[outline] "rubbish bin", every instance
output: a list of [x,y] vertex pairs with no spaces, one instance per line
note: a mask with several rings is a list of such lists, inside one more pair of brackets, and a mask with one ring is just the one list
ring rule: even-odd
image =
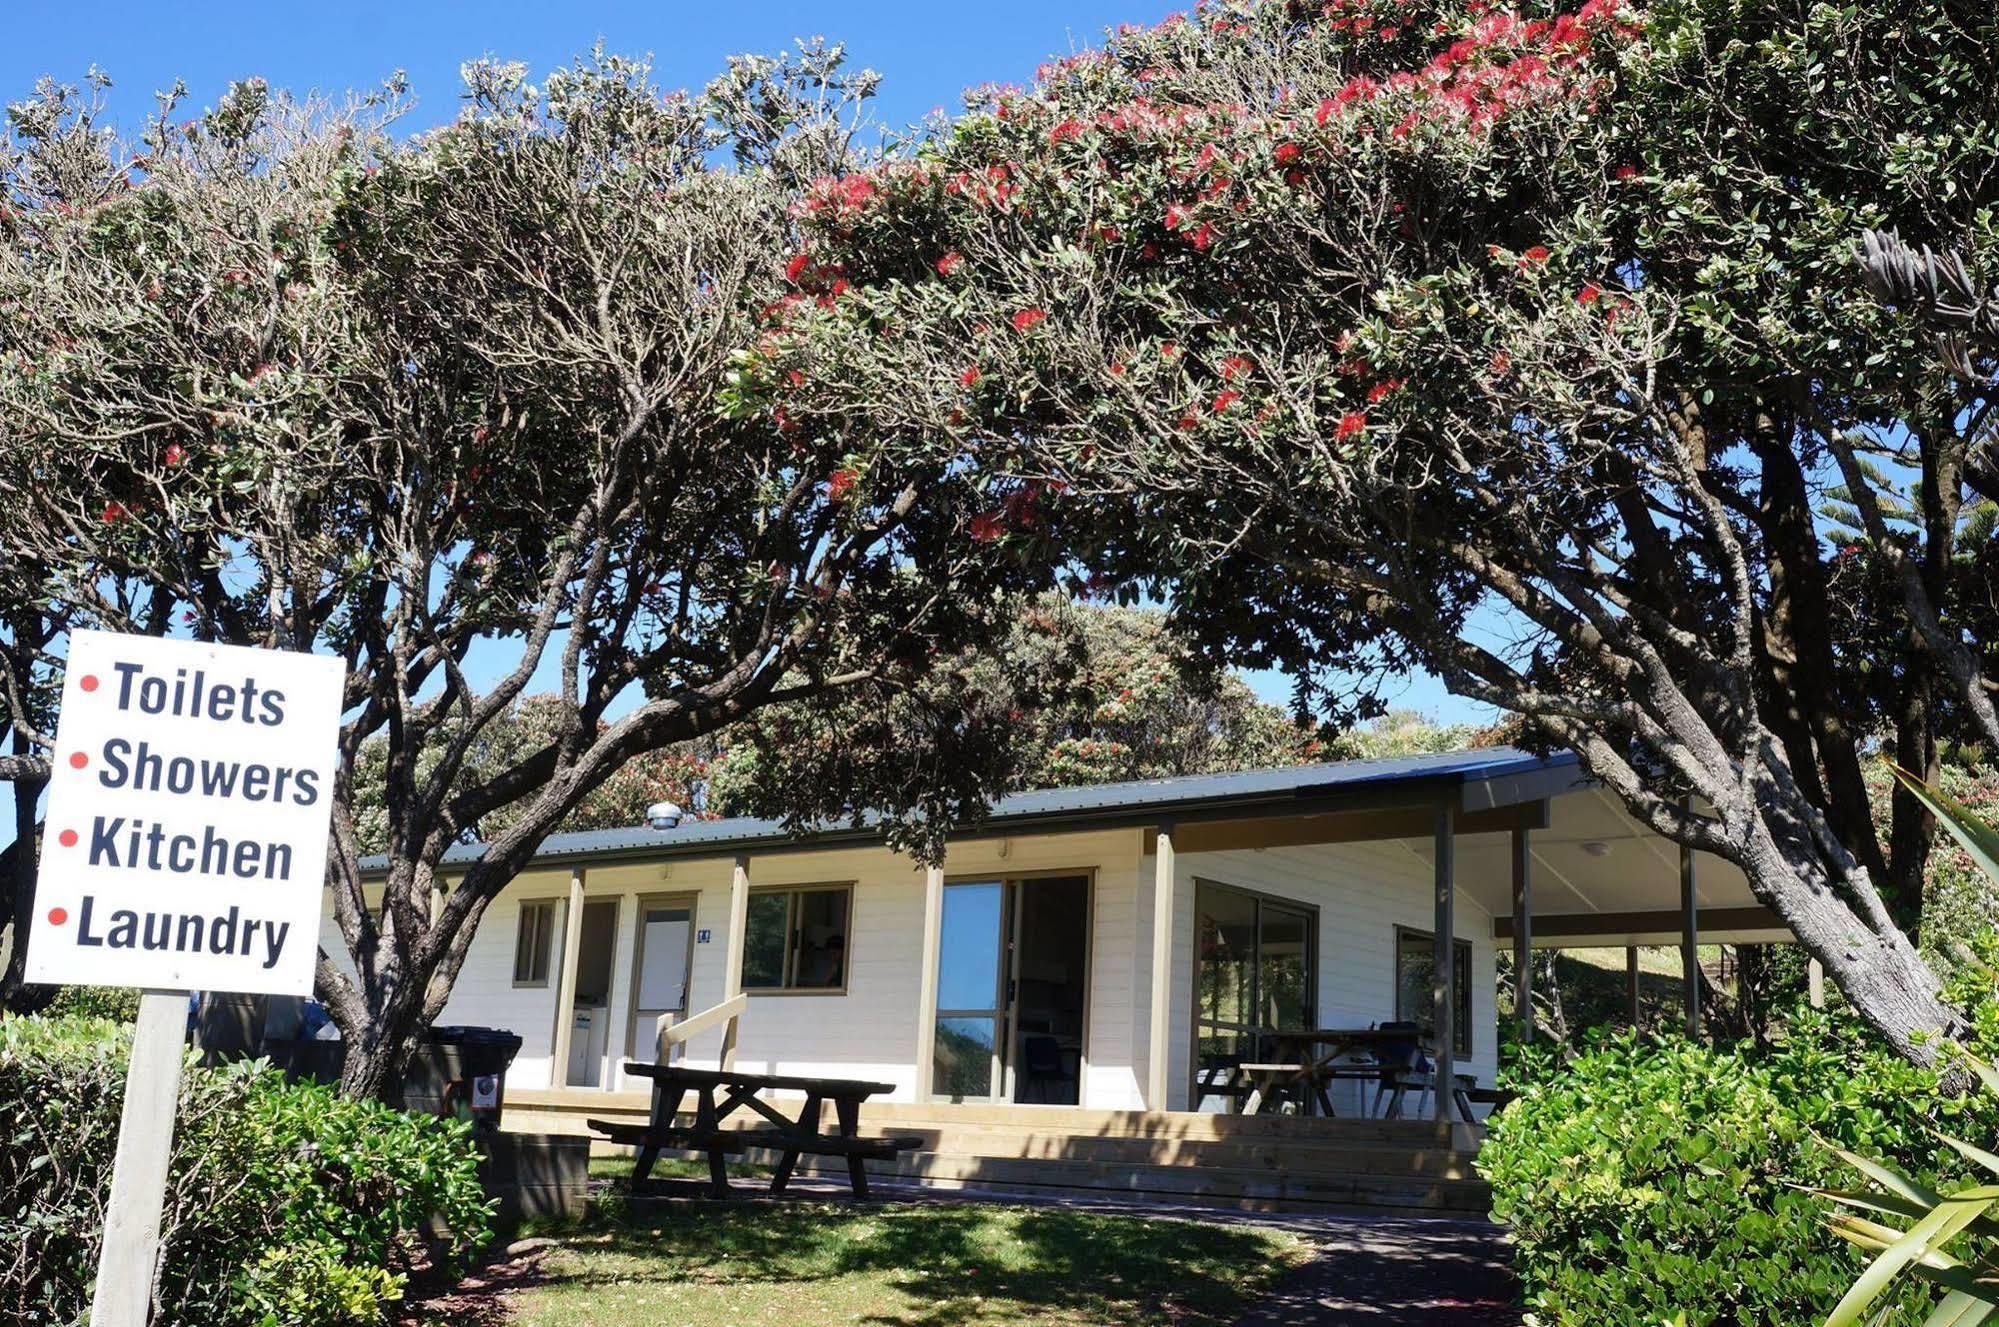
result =
[[523,1044],[519,1036],[503,1029],[452,1026],[433,1028],[412,1058],[404,1082],[404,1108],[414,1112],[470,1119],[481,1135],[498,1132],[504,1105],[504,1075]]

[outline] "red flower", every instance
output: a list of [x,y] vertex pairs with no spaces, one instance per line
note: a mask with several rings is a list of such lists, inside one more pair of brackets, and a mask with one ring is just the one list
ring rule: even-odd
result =
[[1108,372],[1113,376],[1123,376],[1127,370],[1127,366],[1122,362],[1113,362],[1108,367]]
[[1015,331],[1025,333],[1042,322],[1048,317],[1045,311],[1036,306],[1016,311],[1011,320]]
[[994,541],[1002,537],[1005,531],[1004,523],[1000,514],[996,512],[987,512],[975,515],[970,524],[970,532],[973,540],[981,543]]
[[1577,293],[1577,300],[1579,304],[1588,305],[1594,303],[1601,298],[1603,293],[1602,289],[1597,283],[1588,282]]
[[1520,260],[1520,266],[1524,267],[1531,264],[1538,265],[1547,262],[1550,256],[1550,251],[1546,246],[1536,245],[1529,248],[1522,253]]
[[1278,145],[1274,151],[1274,158],[1277,163],[1282,164],[1290,163],[1298,158],[1301,153],[1301,148],[1295,143],[1285,142]]
[[165,463],[170,466],[179,465],[185,458],[186,454],[184,449],[179,443],[171,443],[165,448],[164,455]]
[[828,480],[828,496],[831,501],[842,501],[859,477],[853,469],[843,468],[832,473]]
[[1216,395],[1214,399],[1212,408],[1217,413],[1222,412],[1241,398],[1241,392],[1231,389],[1226,389]]
[[1214,227],[1209,223],[1203,222],[1192,231],[1189,235],[1190,244],[1198,251],[1205,252],[1211,245],[1214,235]]
[[1232,381],[1238,377],[1249,374],[1253,368],[1252,362],[1246,357],[1238,355],[1224,358],[1220,364],[1222,375],[1225,381]]
[[978,365],[970,365],[962,372],[959,379],[961,386],[968,388],[976,386],[982,377]]
[[1366,394],[1366,400],[1371,405],[1378,404],[1403,387],[1405,379],[1395,378],[1374,383]]
[[935,265],[936,271],[942,276],[949,277],[963,264],[964,260],[962,255],[956,251],[951,251],[939,258]]
[[1070,119],[1057,124],[1050,132],[1050,141],[1057,144],[1067,141],[1074,141],[1080,138],[1084,127],[1080,121]]
[[1498,351],[1493,354],[1489,366],[1491,374],[1496,377],[1503,377],[1510,372],[1511,365],[1510,356],[1504,351]]
[[1640,173],[1636,166],[1627,163],[1617,166],[1613,173],[1614,177],[1620,181],[1635,178]]
[[1178,348],[1176,343],[1171,341],[1162,342],[1160,349],[1161,358],[1173,358],[1178,352]]
[[1188,212],[1187,208],[1182,204],[1174,203],[1167,206],[1164,216],[1164,225],[1170,230],[1180,230],[1187,218]]
[[1365,430],[1367,423],[1365,412],[1351,411],[1343,415],[1336,429],[1337,438],[1344,440],[1361,433]]
[[121,503],[113,501],[106,504],[103,510],[101,518],[104,523],[111,524],[124,520],[129,516],[129,510]]
[[785,271],[787,280],[797,284],[810,265],[810,257],[804,253],[799,253],[792,256],[786,264]]

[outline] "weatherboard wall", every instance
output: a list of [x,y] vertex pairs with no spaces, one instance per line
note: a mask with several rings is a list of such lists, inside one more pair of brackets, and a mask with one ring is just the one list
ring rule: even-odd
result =
[[[741,1024],[737,1067],[751,1071],[866,1078],[895,1084],[894,1100],[914,1100],[924,873],[914,861],[881,848],[752,855],[749,868],[753,888],[853,882],[848,981],[842,993],[752,992]],[[1186,1108],[1192,1026],[1195,881],[1202,878],[1317,908],[1318,1012],[1322,1026],[1365,1026],[1394,1017],[1393,941],[1397,925],[1427,931],[1432,924],[1431,867],[1421,844],[1385,842],[1179,854],[1169,1084],[1174,1108]],[[945,866],[949,881],[1071,871],[1093,875],[1089,1006],[1082,1106],[1100,1109],[1140,1109],[1148,1043],[1153,862],[1139,829],[975,841],[952,846]],[[534,870],[507,887],[488,909],[440,1022],[508,1028],[524,1040],[507,1082],[513,1087],[550,1087],[569,870]],[[600,1086],[630,1089],[619,1068],[630,1052],[632,975],[641,899],[688,894],[708,943],[694,945],[690,979],[690,1013],[721,1000],[733,862],[725,858],[625,863],[585,868],[586,899],[618,901],[607,1050],[598,1075]],[[1491,1083],[1496,1053],[1494,946],[1490,916],[1460,891],[1457,932],[1473,944],[1473,1056],[1461,1069]],[[514,985],[514,950],[523,903],[555,899],[558,923],[546,985]],[[685,1062],[710,1067],[719,1061],[721,1033],[715,1030],[692,1041]],[[342,953],[329,907],[322,938],[329,953]],[[650,1056],[651,1028],[635,1029],[641,1056]]]

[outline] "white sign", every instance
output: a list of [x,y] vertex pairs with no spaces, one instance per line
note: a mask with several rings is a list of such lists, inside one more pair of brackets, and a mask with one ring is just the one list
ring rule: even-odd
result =
[[26,973],[29,982],[309,996],[313,985],[344,679],[342,661],[324,656],[78,630],[70,638]]

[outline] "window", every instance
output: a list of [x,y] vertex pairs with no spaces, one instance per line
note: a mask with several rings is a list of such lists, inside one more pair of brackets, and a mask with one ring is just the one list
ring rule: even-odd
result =
[[754,892],[749,898],[744,943],[743,982],[745,989],[778,990],[844,990],[846,978],[848,917],[851,885]]
[[[1397,1021],[1414,1023],[1433,1032],[1432,986],[1434,967],[1434,942],[1432,934],[1399,927],[1396,931],[1395,969]],[[1454,944],[1455,972],[1454,1050],[1459,1057],[1472,1055],[1471,944],[1460,939]]]
[[515,986],[531,987],[544,986],[548,983],[556,907],[555,900],[522,902],[519,915],[513,981]]

